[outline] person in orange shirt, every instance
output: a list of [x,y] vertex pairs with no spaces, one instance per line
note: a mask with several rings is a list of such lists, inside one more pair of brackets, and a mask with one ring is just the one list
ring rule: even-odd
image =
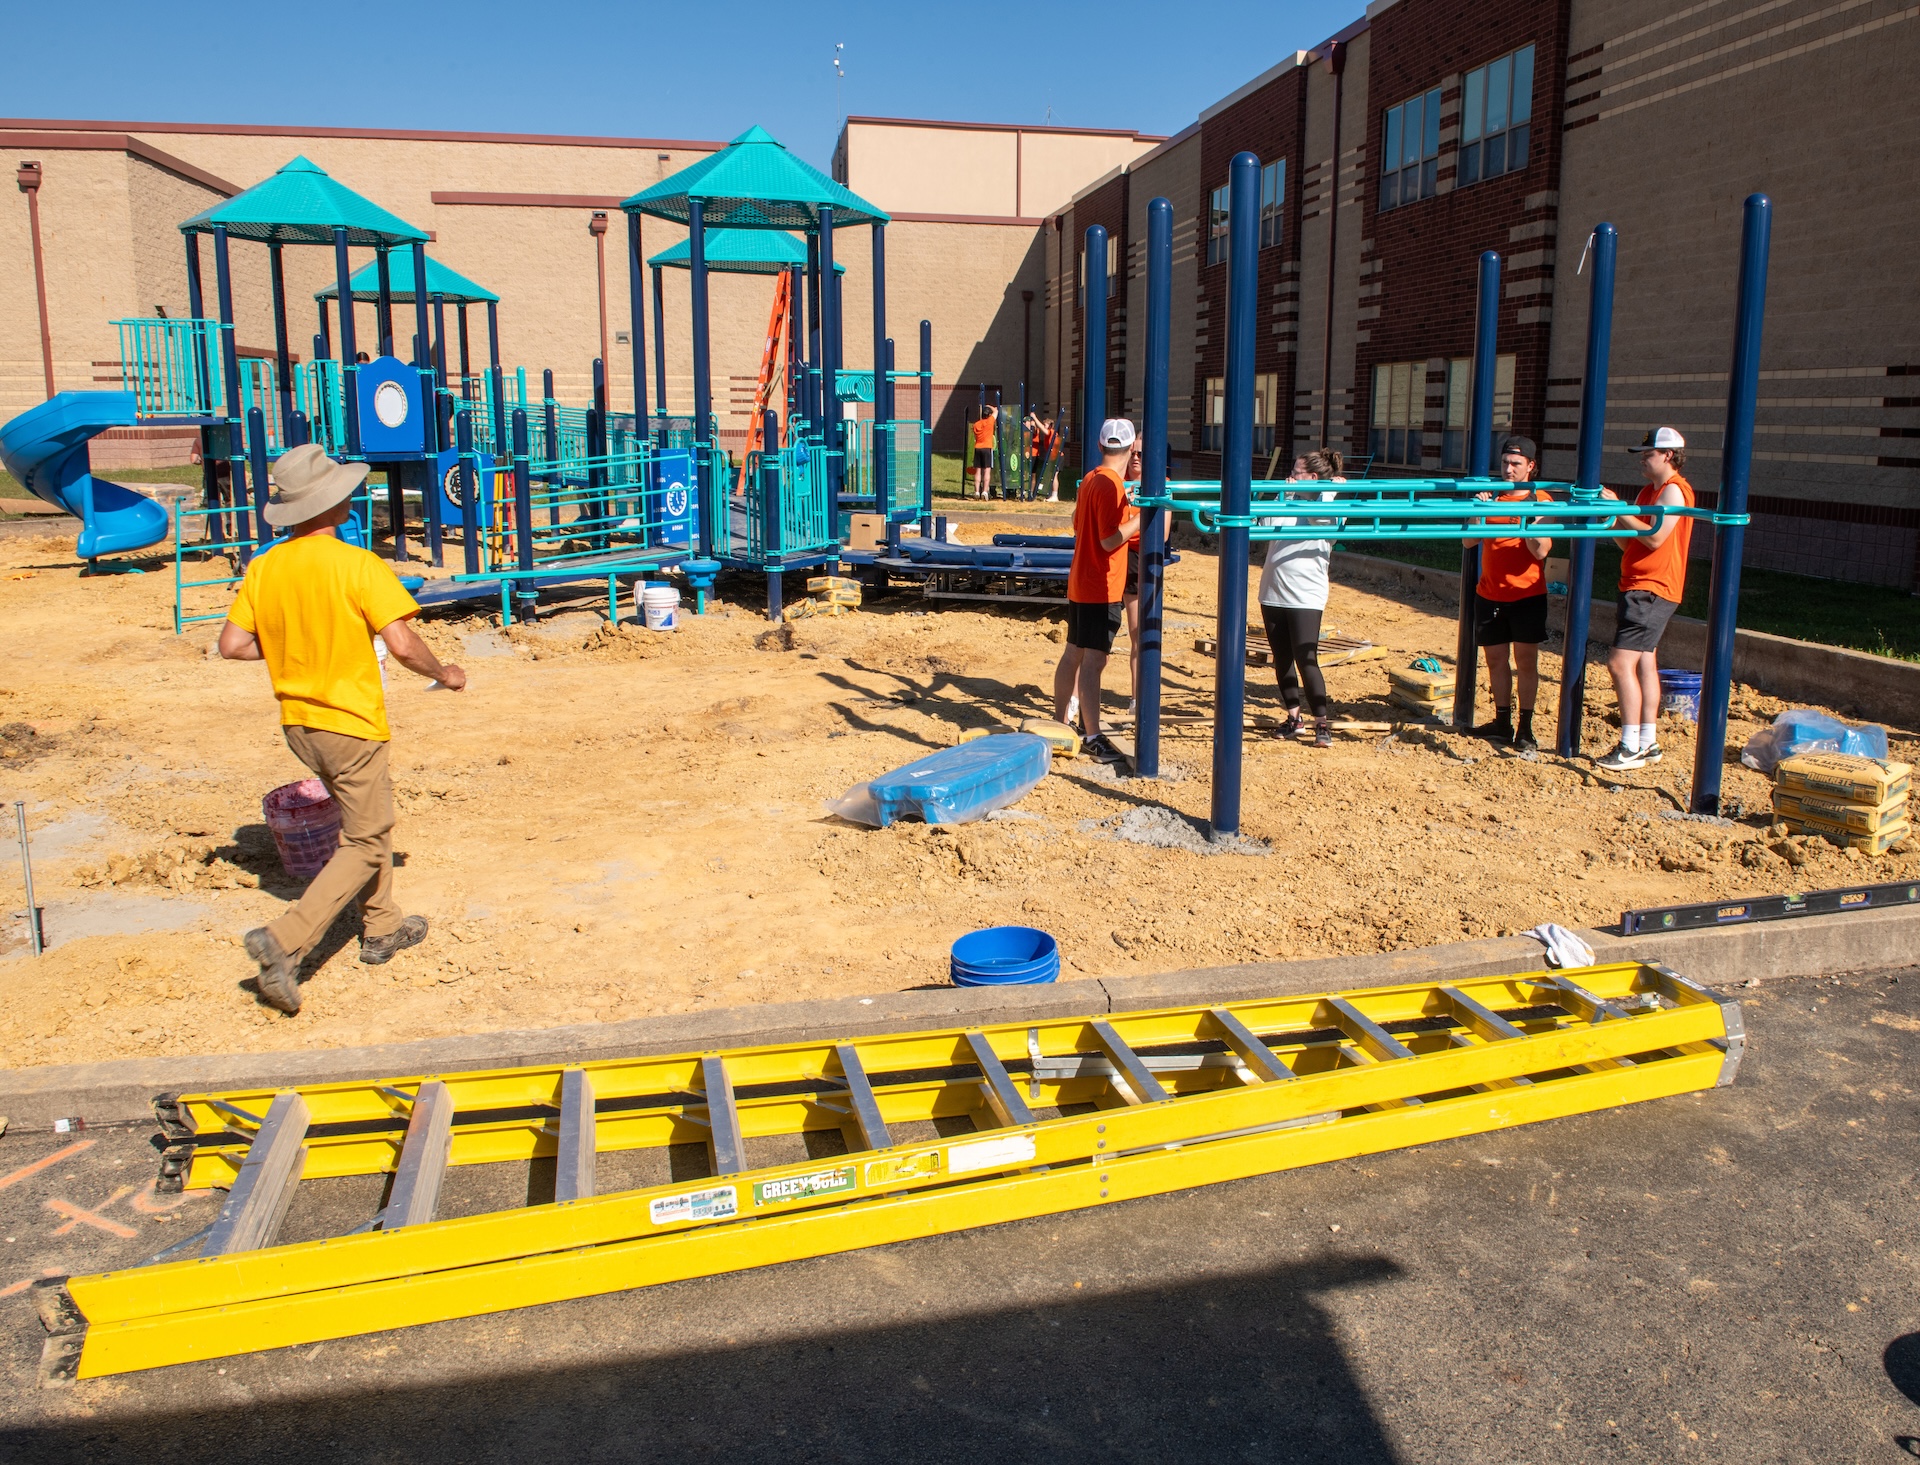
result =
[[[1475,734],[1525,753],[1539,750],[1532,723],[1538,688],[1538,651],[1547,634],[1548,598],[1543,563],[1551,549],[1551,537],[1491,539],[1482,543],[1474,603],[1475,643],[1483,648],[1494,704],[1494,718],[1474,730]],[[1525,485],[1536,481],[1536,446],[1527,436],[1507,436],[1501,448],[1500,471],[1506,482]],[[1501,494],[1499,501],[1550,500],[1547,492],[1522,488]],[[1517,672],[1518,726],[1513,722]]]
[[1123,755],[1100,731],[1101,682],[1114,637],[1122,624],[1127,565],[1126,544],[1138,532],[1139,516],[1129,501],[1124,479],[1137,437],[1132,423],[1124,419],[1108,419],[1100,428],[1101,464],[1082,479],[1074,511],[1074,550],[1068,578],[1067,644],[1054,674],[1055,718],[1068,721],[1070,700],[1077,694],[1085,737],[1082,750],[1101,763],[1118,763]]
[[987,405],[982,416],[972,424],[974,493],[975,499],[984,500],[990,498],[990,480],[999,407]]
[[[1622,554],[1615,634],[1609,664],[1619,703],[1622,740],[1595,765],[1613,771],[1631,770],[1659,761],[1663,755],[1656,738],[1661,694],[1656,653],[1663,633],[1683,598],[1692,520],[1684,517],[1623,516],[1614,525],[1628,534],[1618,539]],[[1697,500],[1693,489],[1681,473],[1685,460],[1685,442],[1679,431],[1664,425],[1651,431],[1633,451],[1640,456],[1646,483],[1635,500],[1638,506],[1693,507]],[[1606,498],[1618,499],[1611,490],[1602,490]]]

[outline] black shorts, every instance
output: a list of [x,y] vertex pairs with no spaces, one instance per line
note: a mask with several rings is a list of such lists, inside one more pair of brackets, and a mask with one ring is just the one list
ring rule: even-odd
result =
[[1652,652],[1657,650],[1667,626],[1679,607],[1678,603],[1666,600],[1648,590],[1630,590],[1622,593],[1616,609],[1616,628],[1612,647],[1638,652]]
[[1485,647],[1506,645],[1512,643],[1539,645],[1546,641],[1549,596],[1543,594],[1506,602],[1487,599],[1476,592],[1474,601],[1475,615],[1475,644]]
[[1123,607],[1121,603],[1106,604],[1069,602],[1067,609],[1067,645],[1110,655],[1113,642],[1124,621]]
[[992,467],[992,449],[975,448],[973,456],[973,465],[975,469],[986,469]]
[[1123,595],[1128,596],[1137,596],[1139,592],[1140,557],[1138,550],[1129,550],[1127,560],[1127,569]]

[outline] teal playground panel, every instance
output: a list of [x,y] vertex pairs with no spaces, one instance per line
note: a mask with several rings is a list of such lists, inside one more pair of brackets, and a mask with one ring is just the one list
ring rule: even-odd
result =
[[[211,319],[125,318],[111,322],[119,333],[122,383],[135,397],[137,415],[144,420],[185,419],[235,419],[244,423],[251,408],[262,410],[270,459],[284,452],[278,406],[278,374],[275,360],[259,357],[239,358],[239,401],[230,411],[221,354],[220,322]],[[345,449],[344,399],[338,362],[323,360],[297,365],[291,382],[295,408],[309,420],[312,440],[336,455]],[[237,446],[228,456],[245,456]]]
[[[236,587],[245,575],[241,560],[283,541],[278,535],[268,545],[255,548],[250,509],[189,507],[183,502],[175,506],[173,523],[174,631],[179,635],[190,625],[224,621]],[[339,532],[347,542],[364,547],[369,543],[365,526],[371,522],[372,502],[370,490],[364,485],[355,495],[352,516]],[[189,595],[201,603],[189,608]]]
[[[714,554],[723,561],[756,569],[778,568],[786,564],[816,562],[837,552],[840,547],[829,470],[831,455],[817,447],[800,444],[772,452],[758,451],[748,455],[744,494],[734,494],[724,455],[716,450],[709,455],[702,505],[712,529]],[[778,506],[769,532],[769,495]]]

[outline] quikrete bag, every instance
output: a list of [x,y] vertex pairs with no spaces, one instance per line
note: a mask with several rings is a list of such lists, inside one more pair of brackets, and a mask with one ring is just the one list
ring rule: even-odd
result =
[[1877,808],[1909,794],[1911,765],[1834,752],[1803,753],[1780,761],[1774,780],[1777,790]]
[[1808,821],[1822,826],[1858,834],[1874,834],[1906,820],[1908,799],[1905,791],[1877,806],[1777,788],[1772,796],[1775,815],[1785,821]]

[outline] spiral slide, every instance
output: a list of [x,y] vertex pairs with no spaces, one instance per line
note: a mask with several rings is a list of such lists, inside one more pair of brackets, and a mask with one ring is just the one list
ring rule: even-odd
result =
[[0,465],[33,494],[81,519],[77,554],[90,562],[100,555],[142,549],[164,540],[169,532],[169,513],[163,505],[126,486],[91,475],[88,442],[103,430],[136,424],[135,398],[131,392],[62,392],[0,426]]

